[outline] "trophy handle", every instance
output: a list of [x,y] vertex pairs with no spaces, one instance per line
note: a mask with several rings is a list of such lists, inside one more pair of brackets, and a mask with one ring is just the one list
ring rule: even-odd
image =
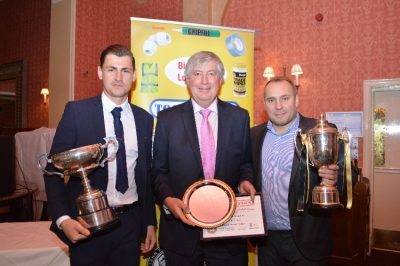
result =
[[351,143],[351,139],[352,137],[350,132],[345,126],[342,133],[337,137],[343,141],[344,145],[344,168],[345,174],[344,174],[346,181],[345,181],[347,193],[347,201],[346,208],[351,210],[352,206],[353,199],[352,186],[352,181],[351,160],[351,149],[350,147]]
[[306,149],[306,160],[305,158],[306,164],[313,166],[314,167],[315,167],[314,163],[309,158],[309,153],[312,152],[312,147],[310,139],[310,136],[306,133],[300,133],[302,132],[301,128],[298,128],[294,136],[294,140],[295,148],[297,154],[301,161],[302,159],[302,158],[300,150],[298,149],[297,142],[297,137],[300,135],[303,147],[304,145]]
[[351,140],[352,136],[350,132],[347,127],[344,127],[343,130],[344,131],[340,134],[338,134],[338,138],[344,141],[344,140],[348,140],[349,143],[351,143]]
[[306,151],[307,151],[305,163],[307,168],[307,173],[306,177],[307,177],[304,181],[304,188],[306,192],[303,194],[302,198],[298,200],[297,206],[297,210],[300,212],[304,212],[305,206],[309,201],[309,189],[310,185],[309,170],[309,166],[310,164],[308,156],[309,156],[308,152],[307,135],[306,133],[302,134],[302,129],[300,128],[299,127],[294,135],[294,141],[295,149],[300,161],[304,160],[303,159],[300,150],[298,149],[297,142],[297,138],[300,134],[301,140],[301,144],[306,146]]
[[[40,155],[37,160],[37,164],[39,169],[46,174],[51,175],[58,175],[62,178],[64,178],[64,175],[62,173],[58,172],[50,172],[44,169],[47,165],[47,163],[52,163],[52,160],[50,159],[48,159],[48,154],[46,153],[41,155]],[[46,161],[46,165],[43,167],[41,163],[41,161]]]
[[106,143],[101,146],[102,152],[106,148],[111,144],[115,146],[114,152],[107,157],[102,160],[101,161],[99,164],[101,167],[104,167],[105,162],[110,160],[114,158],[115,158],[117,152],[119,148],[119,144],[115,136],[110,136],[112,137],[106,137],[104,138],[105,142]]
[[297,139],[298,135],[302,136],[300,137],[303,138],[301,132],[302,131],[301,128],[299,128],[296,131],[295,135],[294,133],[294,143],[295,149],[300,159],[301,157],[301,153],[298,148],[297,145]]

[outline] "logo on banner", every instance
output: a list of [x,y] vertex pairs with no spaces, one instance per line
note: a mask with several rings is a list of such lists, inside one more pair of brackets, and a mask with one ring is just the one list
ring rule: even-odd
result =
[[154,99],[150,104],[149,110],[151,114],[155,117],[157,117],[158,112],[162,111],[163,110],[174,106],[182,103],[186,101],[187,100],[173,99]]
[[166,266],[166,262],[164,253],[159,247],[155,249],[153,253],[148,259],[146,266]]

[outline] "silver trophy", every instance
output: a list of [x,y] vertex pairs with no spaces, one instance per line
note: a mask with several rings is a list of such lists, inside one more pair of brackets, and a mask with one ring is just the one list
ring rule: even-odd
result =
[[[300,128],[295,136],[295,147],[300,156],[300,151],[297,150],[296,140],[298,135],[301,134],[302,144],[306,147],[307,172],[309,174],[308,165],[310,165],[316,168],[326,167],[331,164],[336,164],[338,160],[338,148],[339,139],[348,140],[344,133],[351,134],[346,130],[340,134],[337,129],[329,125],[324,114],[321,114],[321,118],[315,127],[311,129],[303,135]],[[332,186],[321,184],[313,188],[312,195],[312,202],[314,207],[327,208],[333,208],[342,207],[339,197],[339,193],[336,186]],[[309,176],[307,173],[307,183],[309,184]],[[308,200],[308,193],[307,198]]]
[[[106,143],[102,145],[101,143],[81,147],[69,150],[61,153],[55,154],[48,158],[48,154],[43,154],[39,156],[37,162],[40,169],[45,173],[49,175],[57,175],[63,178],[65,183],[68,183],[70,175],[79,175],[82,179],[81,183],[84,188],[76,200],[79,214],[77,218],[79,222],[93,233],[111,227],[116,224],[119,220],[112,210],[109,206],[106,194],[101,190],[91,187],[90,182],[87,176],[98,166],[104,167],[104,163],[114,158],[118,150],[119,146],[118,142],[115,137],[104,137]],[[110,144],[114,146],[114,151],[107,157],[103,159],[104,151]],[[44,169],[48,163],[53,164],[54,167],[62,172],[50,172]],[[42,165],[41,161],[46,161],[46,165]]]

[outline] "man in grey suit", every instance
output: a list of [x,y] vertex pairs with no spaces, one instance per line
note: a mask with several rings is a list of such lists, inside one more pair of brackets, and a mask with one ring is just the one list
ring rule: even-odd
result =
[[[69,102],[66,106],[61,120],[57,128],[50,153],[51,155],[75,148],[104,142],[103,138],[116,135],[114,124],[113,111],[118,109],[123,128],[116,160],[110,160],[104,168],[98,167],[88,176],[92,187],[105,191],[110,205],[120,220],[119,225],[91,236],[88,229],[76,220],[78,210],[75,201],[82,190],[80,177],[72,177],[66,185],[60,177],[44,175],[46,190],[50,213],[53,221],[51,228],[61,239],[69,245],[71,265],[139,265],[140,251],[147,252],[153,248],[156,242],[155,231],[156,222],[154,201],[151,184],[151,159],[153,119],[149,113],[135,105],[129,103],[128,97],[132,84],[136,79],[135,60],[129,49],[121,45],[111,45],[102,51],[97,74],[103,85],[103,92],[98,96],[82,100]],[[119,169],[125,168],[126,185],[125,189],[121,189],[116,185]],[[119,160],[118,153],[122,151],[122,144],[125,149],[126,164],[120,168],[117,164]],[[54,167],[48,165],[48,170],[54,171]]]
[[[252,184],[253,176],[251,160],[249,117],[248,111],[216,98],[223,82],[224,67],[219,57],[212,52],[202,51],[191,56],[187,62],[185,72],[186,82],[191,95],[191,99],[182,104],[159,112],[156,129],[153,152],[154,160],[153,168],[154,192],[159,203],[164,205],[166,212],[161,213],[159,238],[160,244],[165,253],[167,265],[180,265],[203,266],[205,260],[208,266],[222,265],[239,266],[247,265],[247,248],[245,239],[207,241],[200,241],[201,228],[193,226],[191,221],[187,219],[184,213],[187,208],[181,199],[186,189],[193,183],[206,177],[217,178],[227,183],[236,192],[249,193],[254,196],[255,190]],[[202,113],[205,109],[211,110],[208,121],[212,129],[216,155],[214,164],[215,174],[209,174],[202,163],[202,135],[201,131]]]
[[[251,137],[256,191],[263,191],[268,230],[268,237],[258,242],[258,260],[260,266],[273,265],[324,265],[332,250],[333,243],[332,232],[332,227],[329,210],[321,209],[314,209],[309,205],[305,204],[304,211],[302,206],[304,193],[305,164],[295,152],[294,137],[298,128],[305,132],[316,126],[317,120],[305,117],[297,112],[299,101],[296,88],[290,79],[283,77],[274,77],[266,85],[264,91],[264,102],[269,121],[251,129]],[[322,177],[322,183],[333,186],[337,183],[339,165],[334,164],[318,169],[310,167],[310,190],[320,183]],[[296,143],[301,146],[301,139]]]

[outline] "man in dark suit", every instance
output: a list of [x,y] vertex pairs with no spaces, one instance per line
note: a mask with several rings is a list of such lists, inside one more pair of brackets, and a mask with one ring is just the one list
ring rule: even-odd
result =
[[[208,266],[221,265],[247,265],[247,252],[246,241],[242,239],[209,241],[205,242],[200,241],[201,229],[193,224],[184,214],[187,208],[181,199],[187,188],[193,183],[204,178],[217,178],[227,183],[236,192],[249,193],[254,196],[255,190],[252,184],[253,176],[251,161],[249,130],[249,116],[247,111],[217,98],[218,93],[223,82],[224,67],[219,57],[212,52],[202,51],[191,56],[186,65],[185,72],[186,82],[192,98],[184,103],[162,111],[158,115],[153,151],[154,161],[153,167],[154,191],[159,203],[163,204],[166,211],[161,213],[159,238],[160,244],[165,253],[167,265],[177,266],[182,265],[201,266],[205,260]],[[201,125],[203,120],[202,112],[207,109],[211,111],[208,119],[215,144],[213,148],[216,153],[213,164],[214,169],[210,171],[206,170],[202,162],[205,148],[201,142],[203,136]]]
[[[294,143],[294,137],[299,127],[304,133],[316,125],[317,120],[305,117],[297,112],[298,101],[297,89],[289,78],[283,77],[274,77],[266,85],[264,91],[264,98],[265,108],[270,120],[251,129],[252,150],[256,189],[263,192],[268,229],[268,237],[258,242],[258,258],[260,266],[271,265],[324,265],[332,250],[333,243],[331,222],[328,210],[314,209],[304,202],[305,167],[304,160],[300,160],[295,150]],[[334,164],[318,169],[310,167],[310,190],[320,183],[334,186],[337,182],[339,165]],[[301,148],[301,140],[297,140],[297,145]]]
[[[151,184],[151,159],[153,118],[144,110],[128,102],[128,94],[136,77],[134,57],[128,48],[121,45],[111,45],[102,52],[98,69],[98,77],[103,83],[103,91],[101,95],[83,100],[70,102],[66,106],[62,118],[57,128],[50,153],[51,155],[75,148],[98,143],[104,143],[103,137],[115,136],[113,109],[119,110],[123,129],[118,152],[123,151],[121,144],[125,149],[126,161],[121,168],[116,164],[120,158],[108,161],[104,168],[98,167],[88,176],[92,187],[105,191],[110,205],[120,220],[119,224],[113,228],[91,235],[89,230],[75,219],[79,213],[75,201],[82,190],[81,178],[73,176],[65,186],[63,180],[55,176],[44,175],[49,208],[53,222],[51,228],[57,235],[69,245],[71,265],[139,265],[140,251],[145,252],[150,251],[155,245],[155,210]],[[123,189],[116,187],[117,168],[126,173],[124,177],[127,183]],[[110,145],[107,153],[111,153],[113,147]],[[48,166],[49,171],[55,167]]]

